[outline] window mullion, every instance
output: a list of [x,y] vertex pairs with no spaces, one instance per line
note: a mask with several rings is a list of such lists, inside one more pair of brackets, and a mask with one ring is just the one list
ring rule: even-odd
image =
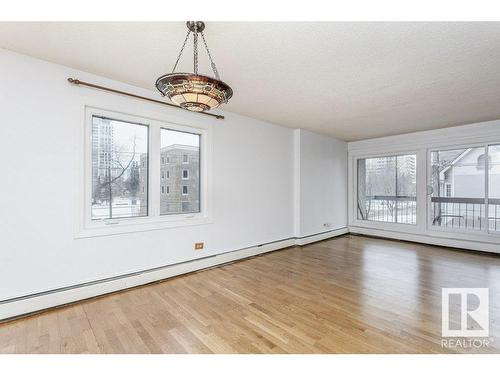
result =
[[426,231],[427,225],[429,219],[428,214],[429,208],[431,204],[430,200],[431,196],[427,194],[428,192],[428,187],[431,183],[428,169],[428,153],[426,149],[422,149],[417,152],[416,161],[416,223],[420,231]]
[[149,217],[158,217],[160,214],[160,179],[161,181],[160,172],[160,155],[161,137],[160,133],[161,125],[155,122],[151,122],[150,129],[150,142],[149,157],[150,161],[149,185]]
[[489,160],[489,145],[485,145],[485,199],[485,208],[484,212],[485,226],[484,224],[485,229],[484,229],[486,233],[489,233],[489,219],[488,221],[489,213]]
[[398,223],[398,156],[395,156],[395,195],[394,214],[394,222]]

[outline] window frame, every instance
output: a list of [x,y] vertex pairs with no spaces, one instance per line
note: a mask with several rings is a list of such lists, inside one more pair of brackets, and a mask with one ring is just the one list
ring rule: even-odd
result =
[[[456,247],[465,247],[469,249],[497,252],[500,244],[500,232],[496,233],[452,231],[451,227],[447,232],[428,225],[430,216],[429,210],[430,200],[427,196],[428,181],[430,181],[430,151],[446,150],[487,145],[492,146],[500,144],[500,120],[461,126],[456,128],[425,131],[412,133],[411,136],[405,135],[391,136],[361,141],[356,141],[348,144],[348,225],[352,232],[407,240]],[[395,224],[383,225],[360,220],[356,220],[357,182],[357,159],[408,153],[417,153],[417,217],[417,228],[411,228]]]
[[[425,172],[422,171],[423,166],[422,153],[419,149],[407,148],[409,149],[396,149],[392,151],[368,152],[357,153],[349,156],[349,163],[348,168],[351,174],[351,181],[348,185],[349,192],[352,194],[349,200],[349,226],[373,229],[377,229],[393,231],[399,231],[407,233],[418,233],[425,224],[425,215],[422,211],[422,205],[418,203],[421,198],[421,187],[420,185],[422,177],[425,177]],[[395,157],[405,155],[416,155],[416,182],[417,186],[416,199],[416,224],[412,224],[365,220],[359,219],[357,210],[358,188],[358,159],[364,159],[386,157]]]
[[[134,219],[148,217],[150,208],[149,183],[150,164],[149,160],[150,154],[150,128],[148,124],[136,121],[119,119],[115,117],[110,117],[93,114],[89,117],[87,126],[89,127],[89,140],[90,150],[88,150],[90,159],[90,174],[87,176],[90,180],[90,195],[91,193],[90,202],[90,219],[92,223],[103,221],[108,221],[128,219]],[[146,178],[148,186],[148,190],[147,193],[143,187],[143,191],[146,195],[147,206],[145,215],[129,216],[118,217],[97,219],[93,217],[92,206],[91,202],[93,193],[92,188],[93,184],[92,157],[92,148],[93,144],[92,139],[92,130],[94,117],[116,121],[133,125],[146,127],[147,133],[147,153],[148,157],[147,162],[147,166],[142,161],[141,166],[143,168],[147,168]],[[104,156],[109,160],[111,160],[110,152],[103,152]],[[107,171],[105,176],[108,176]]]
[[482,218],[486,224],[482,230],[458,229],[460,228],[443,227],[432,225],[432,204],[430,199],[426,196],[426,200],[427,218],[426,222],[427,228],[427,232],[436,236],[444,237],[452,235],[459,239],[464,239],[478,241],[485,240],[485,238],[495,238],[500,239],[500,233],[493,232],[489,231],[488,218],[489,180],[489,146],[493,146],[498,143],[494,141],[490,142],[477,142],[450,144],[450,145],[427,148],[427,167],[426,165],[427,172],[426,183],[430,186],[432,174],[431,157],[432,152],[441,151],[447,151],[466,148],[476,148],[483,147],[485,152],[485,168],[484,172],[485,186],[485,207]]
[[[160,149],[161,147],[161,130],[170,131],[176,131],[190,134],[194,135],[198,135],[200,140],[199,145],[198,164],[200,172],[204,164],[203,160],[201,156],[204,151],[205,146],[202,141],[203,137],[202,134],[190,131],[185,131],[177,129],[170,127],[166,127],[164,126],[160,128]],[[180,181],[185,181],[189,180],[189,171],[185,165],[189,164],[189,155],[182,153],[181,170],[181,177]],[[201,173],[199,173],[200,177],[198,181],[199,202],[200,212],[193,212],[188,215],[197,214],[201,213],[202,197],[202,186]],[[189,196],[189,189],[187,185],[181,185],[181,197]],[[183,215],[182,211],[179,213],[160,213],[161,216],[178,215]],[[188,178],[183,178],[183,173],[185,169],[188,173]],[[186,186],[187,193],[183,194],[184,186]],[[184,162],[185,156],[188,161]]]
[[445,187],[444,194],[445,197],[452,197],[453,195],[453,185],[450,183],[445,183],[444,186]]
[[[377,228],[380,227],[397,228],[401,228],[405,230],[412,230],[417,228],[420,223],[419,211],[419,207],[418,203],[419,199],[418,183],[419,175],[419,159],[420,157],[418,151],[410,150],[408,151],[391,152],[383,153],[379,153],[355,156],[353,159],[352,170],[353,168],[353,206],[352,219],[353,225],[365,226]],[[416,161],[415,165],[416,173],[416,211],[415,224],[397,222],[393,222],[370,220],[364,220],[359,218],[357,205],[358,201],[358,160],[380,158],[407,156],[415,154]]]
[[[212,222],[211,210],[212,202],[211,164],[212,154],[212,123],[201,119],[193,118],[193,124],[188,124],[159,120],[157,116],[131,114],[109,109],[104,109],[84,104],[81,129],[80,133],[81,139],[80,145],[77,149],[79,170],[75,191],[79,194],[75,201],[77,205],[76,213],[75,238],[82,238],[162,229],[195,225],[207,224]],[[92,220],[91,211],[92,177],[92,136],[91,125],[93,116],[104,117],[126,122],[137,123],[148,126],[148,215],[140,217]],[[200,135],[200,182],[200,209],[199,213],[160,215],[161,181],[161,157],[160,153],[161,143],[160,135],[162,128],[191,133]]]

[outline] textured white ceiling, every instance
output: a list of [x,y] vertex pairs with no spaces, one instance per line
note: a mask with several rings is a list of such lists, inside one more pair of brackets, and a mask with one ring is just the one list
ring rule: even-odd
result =
[[[235,95],[225,109],[241,114],[295,128],[303,128],[349,140],[355,140],[463,124],[500,118],[500,23],[234,23],[215,22],[207,24],[206,35],[208,43],[223,80],[233,87]],[[170,71],[187,30],[183,22],[163,22],[159,23],[0,23],[0,47],[26,54],[149,89],[154,89],[154,82],[159,75]],[[192,71],[192,49],[190,44],[181,62],[179,71]],[[201,72],[209,72],[205,54],[201,53]]]

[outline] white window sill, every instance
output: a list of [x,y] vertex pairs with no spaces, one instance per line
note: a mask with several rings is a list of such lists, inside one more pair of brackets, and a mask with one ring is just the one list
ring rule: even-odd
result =
[[500,233],[487,233],[483,231],[457,230],[451,230],[449,227],[448,230],[442,229],[438,227],[431,227],[427,229],[418,227],[418,226],[409,224],[393,223],[368,221],[354,220],[349,223],[349,227],[372,230],[398,233],[410,235],[415,235],[434,238],[439,238],[445,240],[453,240],[474,242],[492,244],[500,244]]
[[139,232],[191,226],[211,224],[214,221],[209,217],[198,214],[177,214],[175,215],[165,215],[157,217],[130,218],[116,219],[92,222],[78,228],[75,234],[75,238],[84,238],[104,236]]
[[411,224],[391,222],[377,221],[371,220],[367,220],[353,219],[348,225],[353,226],[364,228],[376,229],[385,230],[393,230],[391,231],[398,230],[404,232],[408,232],[415,233],[419,232],[419,227],[415,224]]
[[462,230],[450,228],[443,228],[430,226],[426,232],[429,236],[462,240],[490,243],[500,243],[500,233],[481,231],[466,230],[462,229]]

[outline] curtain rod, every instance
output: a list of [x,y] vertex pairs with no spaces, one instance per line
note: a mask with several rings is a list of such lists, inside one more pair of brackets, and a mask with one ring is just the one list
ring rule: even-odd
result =
[[[115,93],[148,101],[160,104],[177,108],[177,109],[186,110],[179,106],[162,101],[130,93],[110,88],[90,83],[76,79],[68,78],[67,81],[72,84],[77,85],[85,86],[102,90]],[[193,113],[210,116],[214,117],[218,119],[224,119],[224,116],[205,112],[189,112]]]

